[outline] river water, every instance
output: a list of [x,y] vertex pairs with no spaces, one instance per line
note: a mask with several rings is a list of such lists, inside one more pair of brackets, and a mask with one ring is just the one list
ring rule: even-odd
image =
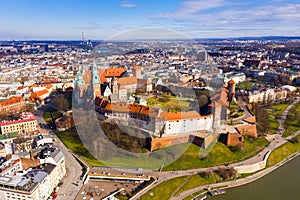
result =
[[274,171],[267,175],[249,184],[238,187],[227,189],[225,194],[218,196],[212,197],[208,195],[207,200],[296,200],[300,199],[300,155],[296,158],[295,158]]

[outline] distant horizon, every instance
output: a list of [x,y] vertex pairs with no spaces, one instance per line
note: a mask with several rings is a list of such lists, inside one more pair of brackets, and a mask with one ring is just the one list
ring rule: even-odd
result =
[[[180,38],[176,38],[172,39],[164,38],[159,39],[149,38],[131,39],[123,39],[126,40],[188,40],[190,39],[195,40],[204,39],[202,40],[225,39],[256,39],[271,38],[269,39],[276,38],[293,38],[300,39],[300,35],[293,36],[279,35],[280,36],[272,35],[267,35],[265,36],[241,36],[223,37],[209,37],[197,38],[199,37],[191,38],[185,38],[187,39]],[[31,42],[38,41],[67,41],[82,42],[82,40],[80,39],[13,39],[9,40],[0,40],[0,42],[10,42],[29,41],[33,41]],[[107,39],[88,39],[88,38],[83,41],[89,41],[87,40],[94,41],[104,41]]]

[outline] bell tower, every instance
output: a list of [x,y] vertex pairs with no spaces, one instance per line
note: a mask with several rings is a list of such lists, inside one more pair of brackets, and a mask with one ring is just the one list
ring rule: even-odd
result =
[[85,97],[86,88],[85,81],[84,82],[82,74],[81,69],[79,69],[76,75],[74,86],[74,92],[73,97],[76,103],[81,104],[83,101]]
[[91,75],[90,86],[92,87],[93,93],[93,98],[95,98],[101,96],[101,86],[100,79],[97,67],[95,62],[94,61],[92,68]]

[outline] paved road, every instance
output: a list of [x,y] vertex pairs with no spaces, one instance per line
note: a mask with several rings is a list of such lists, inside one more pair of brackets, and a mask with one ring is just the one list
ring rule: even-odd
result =
[[243,116],[237,118],[232,120],[232,122],[239,122],[243,120],[253,116],[249,111],[246,105],[246,103],[239,98],[238,100],[238,104],[240,108],[244,110]]
[[57,199],[60,200],[74,200],[76,196],[80,190],[82,186],[82,180],[80,180],[80,176],[82,171],[82,169],[80,165],[73,156],[70,150],[66,148],[66,147],[46,123],[43,118],[43,112],[46,110],[47,106],[44,106],[39,109],[35,112],[38,123],[41,123],[43,127],[49,134],[51,136],[56,139],[55,140],[55,145],[59,147],[63,152],[65,156],[66,168],[67,172],[66,175],[62,181],[63,181],[63,183],[58,192],[58,196]]
[[[281,134],[276,134],[268,146],[268,147],[258,154],[244,161],[243,161],[236,163],[231,164],[227,166],[223,165],[223,166],[210,167],[206,168],[188,170],[169,172],[153,172],[148,174],[154,177],[158,178],[157,182],[154,184],[150,186],[144,191],[136,195],[134,199],[138,199],[147,192],[161,183],[167,180],[178,177],[183,176],[195,174],[205,171],[211,171],[216,169],[220,167],[233,167],[252,164],[256,163],[263,160],[265,154],[275,149],[283,144],[287,142],[292,138],[300,134],[300,130],[286,138],[283,138]],[[284,112],[282,117],[283,121],[281,122],[283,127],[283,125],[287,115],[289,111],[296,103],[300,102],[300,97],[289,106],[287,108]],[[183,194],[186,196],[180,195],[179,197],[181,198],[174,198],[177,199],[181,199],[198,191],[202,190],[205,186],[200,186],[200,187],[187,191]],[[240,180],[235,180],[237,181],[233,181],[215,184],[216,185],[210,185],[215,187],[222,186],[228,186],[226,185],[235,183],[238,184]],[[257,176],[261,175],[262,171],[256,175]],[[254,176],[253,176],[254,179],[256,177]],[[264,173],[266,173],[265,169]]]

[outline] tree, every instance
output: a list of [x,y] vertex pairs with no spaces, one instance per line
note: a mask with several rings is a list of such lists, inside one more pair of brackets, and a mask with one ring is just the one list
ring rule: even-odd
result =
[[56,107],[57,107],[58,110],[63,111],[67,111],[70,105],[69,104],[68,100],[62,95],[59,95],[55,97],[53,101],[53,105]]
[[253,111],[255,115],[257,122],[257,127],[259,132],[262,133],[267,133],[269,132],[271,128],[269,120],[268,121],[269,116],[267,110],[261,106],[257,104],[256,103],[253,107]]
[[200,95],[199,100],[199,107],[202,107],[208,104],[208,97],[205,95]]

